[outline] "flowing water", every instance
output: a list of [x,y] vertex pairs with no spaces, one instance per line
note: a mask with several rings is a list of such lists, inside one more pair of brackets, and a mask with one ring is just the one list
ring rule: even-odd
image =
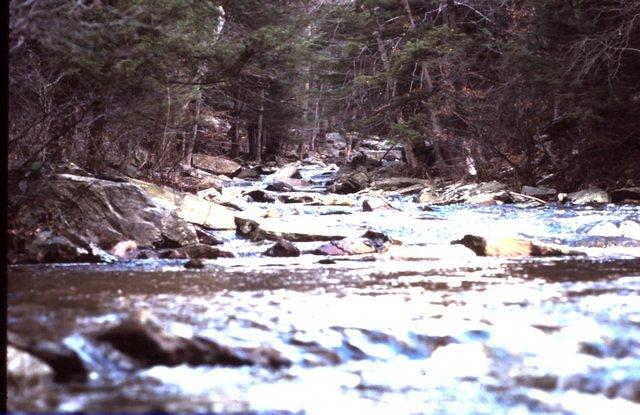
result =
[[[426,211],[406,197],[393,200],[398,209],[364,213],[360,207],[286,205],[287,219],[302,224],[360,232],[368,228],[380,230],[410,246],[433,253],[433,259],[401,260],[379,255],[341,259],[329,264],[317,263],[322,257],[306,254],[298,258],[268,258],[258,255],[273,243],[243,241],[230,232],[220,233],[239,258],[215,260],[204,270],[185,270],[180,260],[148,260],[112,265],[50,265],[9,267],[8,289],[8,328],[24,337],[60,341],[77,352],[92,371],[88,382],[61,383],[48,390],[50,410],[93,412],[179,411],[265,413],[427,413],[482,414],[521,413],[640,414],[640,208],[628,206],[583,207],[443,206]],[[133,310],[149,310],[169,332],[188,337],[196,334],[231,347],[261,347],[275,350],[293,363],[290,367],[156,366],[144,369],[105,346],[97,344],[86,334],[126,317]],[[578,257],[508,259],[447,254],[450,241],[468,233],[483,235],[510,234],[571,246],[588,254]],[[307,171],[307,178],[323,181],[323,172]],[[312,249],[321,243],[299,243],[300,249]]]

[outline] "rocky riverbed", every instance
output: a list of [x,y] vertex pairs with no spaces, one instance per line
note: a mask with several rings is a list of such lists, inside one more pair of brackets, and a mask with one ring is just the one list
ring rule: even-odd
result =
[[[391,174],[397,166],[345,169],[315,161],[284,166],[245,168],[242,176],[240,167],[204,158],[182,174],[191,189],[182,191],[122,176],[94,177],[72,165],[60,166],[48,173],[32,172],[19,182],[9,205],[22,207],[11,219],[8,306],[9,407],[18,411],[195,411],[277,413],[510,413],[514,412],[577,413],[636,413],[640,408],[640,214],[636,190],[563,192],[542,188],[511,189],[500,183],[434,183]],[[466,243],[465,235],[481,238],[481,249]]]

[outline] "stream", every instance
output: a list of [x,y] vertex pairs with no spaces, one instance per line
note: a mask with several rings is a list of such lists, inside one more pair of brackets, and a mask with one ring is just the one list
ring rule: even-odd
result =
[[[203,269],[185,270],[183,260],[142,260],[113,264],[25,265],[8,267],[8,329],[23,336],[60,342],[77,352],[91,372],[87,382],[56,383],[42,396],[49,411],[92,412],[202,412],[288,414],[364,413],[371,414],[504,414],[550,413],[567,414],[640,414],[640,207],[631,205],[530,207],[516,204],[484,207],[469,205],[434,206],[431,211],[412,201],[412,195],[393,198],[395,209],[363,212],[360,204],[345,206],[276,205],[285,211],[284,219],[327,229],[345,229],[356,233],[375,228],[411,247],[433,253],[432,257],[414,260],[375,255],[343,257],[321,263],[322,256],[307,254],[287,259],[260,256],[272,241],[253,242],[237,237],[233,231],[217,232],[238,257],[213,260]],[[275,351],[292,363],[288,367],[187,365],[140,367],[118,352],[96,342],[86,334],[124,318],[134,310],[146,310],[158,319],[168,332],[187,337],[196,334],[230,347],[260,347]],[[506,234],[572,247],[588,255],[572,257],[520,258],[458,256],[446,248],[464,234],[490,235]],[[304,191],[321,192],[332,173],[311,167],[302,174],[311,184]],[[317,248],[322,242],[295,243],[302,251]],[[235,184],[265,187],[265,180]]]

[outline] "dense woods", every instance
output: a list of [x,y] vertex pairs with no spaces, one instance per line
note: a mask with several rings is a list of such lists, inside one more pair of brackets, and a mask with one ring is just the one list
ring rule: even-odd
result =
[[357,1],[319,0],[39,0],[14,0],[10,3],[9,158],[13,167],[70,160],[95,173],[113,169],[155,178],[185,163],[197,152],[261,161],[312,155],[328,131],[389,139],[403,147],[409,174],[422,177],[459,178],[466,175],[511,180],[522,185],[540,183],[576,187],[589,183],[609,187],[639,182],[640,130],[640,0],[361,0]]

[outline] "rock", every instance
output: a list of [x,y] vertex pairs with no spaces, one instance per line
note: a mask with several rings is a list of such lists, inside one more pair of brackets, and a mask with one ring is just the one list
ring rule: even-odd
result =
[[211,187],[200,191],[196,193],[198,197],[208,201],[220,203],[222,200],[222,194],[218,189]]
[[488,206],[499,205],[507,203],[514,203],[515,201],[509,192],[505,191],[502,191],[494,193],[483,193],[471,196],[465,202],[471,204],[476,204],[482,206]]
[[404,260],[408,261],[441,259],[448,258],[457,258],[474,257],[476,256],[474,252],[464,246],[455,244],[456,245],[448,245],[409,246],[389,246],[386,252],[384,252],[384,256],[394,260]]
[[278,196],[264,190],[259,189],[255,189],[243,193],[243,196],[251,198],[250,202],[251,201],[259,203],[275,203],[279,201]]
[[319,201],[315,203],[324,206],[354,206],[356,202],[350,197],[343,195],[331,194],[327,194],[329,195],[324,195],[320,197]]
[[198,239],[201,244],[212,245],[220,245],[224,243],[224,240],[217,235],[213,232],[205,228],[198,226],[195,227]]
[[393,209],[389,202],[382,198],[368,198],[363,201],[363,211],[368,212],[379,210],[386,210]]
[[294,193],[284,194],[280,196],[280,200],[284,203],[288,204],[295,203],[301,203],[319,205],[323,205],[322,199],[321,195],[314,193],[308,193],[296,192]]
[[196,193],[204,190],[211,189],[221,190],[222,186],[222,183],[218,176],[196,168],[188,167],[182,170],[180,181],[180,187],[182,190]]
[[591,188],[567,194],[567,201],[573,204],[599,204],[608,203],[611,201],[607,192],[601,189],[595,187],[591,187]]
[[36,357],[31,355],[8,344],[7,349],[7,382],[15,386],[24,385],[24,384],[31,385],[52,381],[54,373],[52,369],[45,363]]
[[28,340],[12,332],[7,332],[7,344],[26,352],[36,357],[52,368],[55,374],[54,379],[56,382],[79,381],[87,380],[88,372],[79,356],[74,351],[63,345],[47,341],[34,341]]
[[184,264],[184,268],[189,269],[202,269],[206,266],[203,260],[201,259],[191,259]]
[[138,249],[137,245],[135,241],[130,240],[128,241],[122,241],[113,246],[109,252],[119,260],[130,260],[136,258],[138,254]]
[[234,367],[248,365],[262,365],[274,368],[290,366],[291,362],[274,350],[260,348],[233,348],[222,345],[210,339],[198,336],[189,338],[170,333],[163,328],[157,319],[143,311],[134,313],[128,318],[109,328],[96,332],[93,336],[99,341],[108,343],[124,354],[135,359],[144,367],[149,367],[158,365],[175,366],[183,364],[196,365],[213,365]]
[[237,178],[242,179],[256,179],[260,178],[260,171],[258,167],[248,168],[242,167],[236,176]]
[[[427,204],[448,204],[469,202],[469,198],[476,203],[493,203],[492,200],[499,200],[504,196],[504,193],[507,189],[506,185],[496,181],[476,184],[466,184],[456,183],[443,187],[427,187],[415,198],[415,202]],[[494,198],[498,195],[498,199]]]
[[317,255],[341,256],[346,255],[360,255],[386,251],[390,244],[398,244],[398,241],[393,240],[383,233],[371,230],[367,230],[360,238],[348,238],[331,242],[323,245],[311,252]]
[[629,187],[613,190],[610,194],[611,201],[614,203],[638,203],[640,200],[640,187]]
[[371,179],[365,171],[356,171],[351,173],[344,173],[338,176],[338,177],[332,185],[328,187],[328,191],[333,193],[344,194],[354,193],[368,187]]
[[53,402],[51,398],[53,386],[53,371],[46,363],[34,356],[12,346],[8,344],[6,359],[6,407],[8,413],[45,412],[56,406],[56,402]]
[[332,242],[321,246],[312,252],[313,254],[318,255],[338,256],[347,255],[371,254],[376,252],[376,248],[370,239],[362,238],[349,238]]
[[300,167],[300,163],[296,162],[287,165],[279,169],[268,178],[269,183],[273,183],[285,180],[293,177]]
[[[177,216],[184,221],[194,224],[217,230],[230,230],[235,228],[234,218],[237,211],[218,204],[209,202],[194,195],[188,194],[177,195],[175,200],[177,207]],[[189,236],[182,239],[194,240],[193,239],[189,230]],[[181,244],[186,244],[184,240]]]
[[241,167],[238,163],[221,157],[217,157],[204,154],[193,154],[192,161],[192,165],[197,168],[216,174],[221,174],[229,176],[233,176],[238,173]]
[[236,233],[241,236],[253,240],[271,240],[276,241],[280,239],[285,239],[292,242],[300,242],[327,241],[343,239],[347,235],[323,228],[315,228],[307,222],[302,223],[290,222],[285,222],[279,219],[255,219],[237,216],[236,219]]
[[294,190],[293,186],[290,184],[283,181],[276,181],[274,182],[269,184],[266,188],[266,190],[270,191],[281,192],[293,192]]
[[66,263],[89,262],[114,262],[115,258],[94,247],[84,248],[70,241],[67,237],[59,235],[55,235],[50,231],[42,231],[36,233],[34,239],[25,246],[26,256],[22,257],[21,261],[27,262],[46,263]]
[[192,258],[201,259],[234,258],[236,256],[231,252],[225,251],[213,246],[202,244],[195,244],[164,251],[160,252],[160,257],[166,259],[188,259]]
[[581,253],[565,249],[561,247],[555,247],[547,245],[541,245],[535,244],[530,241],[511,237],[504,237],[494,240],[490,240],[474,235],[465,235],[462,239],[453,241],[450,244],[460,244],[470,249],[478,256],[501,256],[506,257],[529,256],[553,256],[576,255],[581,255]]
[[296,257],[300,256],[300,250],[294,245],[290,242],[284,239],[280,239],[272,246],[263,253],[263,255],[273,257]]
[[371,183],[370,187],[373,189],[380,189],[389,191],[396,190],[403,188],[409,187],[417,184],[425,186],[431,183],[431,182],[427,180],[404,177],[395,177],[393,178],[383,179],[377,180]]
[[556,189],[550,188],[542,187],[522,186],[521,193],[525,195],[535,197],[544,200],[555,200],[558,193]]
[[[55,174],[44,178],[33,185],[21,204],[20,210],[10,216],[10,224],[17,229],[30,229],[38,227],[47,218],[56,218],[54,222],[58,229],[57,236],[63,236],[72,241],[82,241],[84,246],[111,247],[122,241],[133,240],[141,247],[161,246],[170,243],[176,245],[194,243],[197,239],[193,226],[179,217],[176,211],[176,201],[182,193],[173,191],[133,179],[127,182],[117,182],[98,179],[91,177],[62,174]],[[188,195],[192,198],[199,199],[193,195]]]

